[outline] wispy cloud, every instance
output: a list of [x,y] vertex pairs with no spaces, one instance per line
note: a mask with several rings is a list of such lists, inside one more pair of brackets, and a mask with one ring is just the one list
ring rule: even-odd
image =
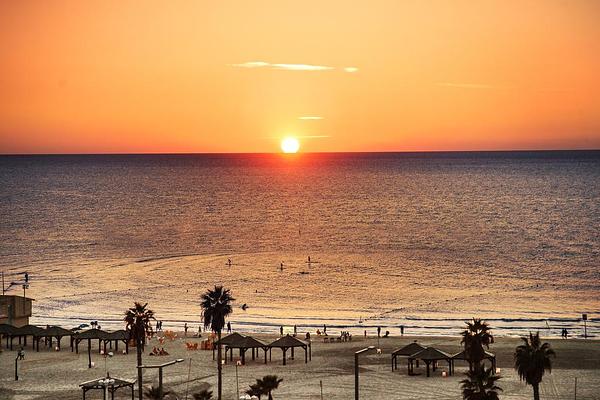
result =
[[320,71],[333,70],[333,67],[316,65],[304,64],[270,64],[275,69],[285,70],[302,71]]
[[324,118],[320,116],[301,116],[297,118],[301,120],[321,120]]
[[[245,68],[250,69],[263,68],[279,70],[298,71],[329,71],[338,69],[338,68],[330,66],[307,64],[281,63],[272,63],[261,61],[250,61],[242,63],[234,64],[230,64],[230,66],[238,68]],[[357,72],[359,69],[356,67],[347,67],[339,69],[346,72],[351,73]]]
[[271,63],[260,61],[252,61],[239,64],[231,64],[231,66],[241,68],[265,68],[281,70],[302,71],[323,71],[332,70],[335,68],[328,66],[317,65],[307,64],[300,64],[278,63]]
[[441,83],[436,84],[439,86],[456,88],[475,89],[495,89],[498,87],[491,85],[487,84],[467,83],[456,83],[445,82]]

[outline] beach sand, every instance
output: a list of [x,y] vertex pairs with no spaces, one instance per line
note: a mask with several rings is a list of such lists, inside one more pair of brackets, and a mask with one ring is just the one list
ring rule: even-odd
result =
[[[313,335],[312,361],[305,365],[303,349],[296,349],[295,359],[282,366],[282,351],[273,349],[272,362],[263,365],[263,355],[251,362],[251,352],[246,353],[247,365],[238,367],[239,387],[241,392],[257,379],[267,374],[275,374],[284,379],[279,389],[274,392],[274,399],[320,399],[320,380],[323,384],[323,399],[351,399],[354,394],[354,351],[370,345],[378,346],[377,337],[355,337],[351,343],[323,343],[321,338]],[[68,340],[63,339],[63,350],[59,352],[44,349],[37,353],[27,347],[25,360],[20,363],[19,381],[14,381],[14,360],[17,352],[4,350],[0,355],[0,398],[17,400],[36,399],[78,399],[82,397],[78,383],[102,377],[105,372],[105,362],[95,346],[92,355],[95,366],[88,370],[86,344],[82,343],[79,354],[70,351]],[[391,351],[415,340],[424,345],[432,345],[451,353],[460,351],[460,337],[412,337],[379,338],[383,355],[366,354],[360,355],[360,391],[362,399],[462,399],[458,381],[464,378],[467,364],[456,362],[456,375],[442,378],[441,372],[446,370],[445,362],[440,363],[441,368],[427,379],[423,366],[417,371],[422,374],[408,377],[404,358],[400,361],[399,370],[391,372]],[[551,374],[545,375],[540,390],[542,399],[573,399],[575,381],[577,377],[577,399],[600,399],[600,341],[548,339],[557,354]],[[160,357],[143,356],[145,365],[162,363],[178,358],[185,358],[184,362],[167,367],[164,372],[165,387],[179,394],[180,399],[185,398],[187,380],[190,375],[188,399],[192,399],[191,394],[208,382],[216,396],[216,368],[211,351],[187,351],[185,342],[197,342],[198,338],[184,338],[179,333],[179,338],[165,343],[164,347],[171,355]],[[529,399],[533,398],[531,388],[520,381],[512,367],[512,353],[521,340],[515,338],[499,337],[490,349],[497,355],[501,378],[498,385],[504,389],[501,399]],[[112,377],[134,379],[136,356],[133,348],[129,355],[117,354],[105,361]],[[223,367],[223,399],[236,399],[236,373],[235,360]],[[151,370],[144,373],[144,385],[157,382],[158,370]],[[267,343],[278,337],[273,335],[255,335],[259,339]],[[88,392],[88,399],[102,399],[102,393]],[[123,390],[116,398],[125,399],[130,392]],[[149,349],[158,344],[157,339],[152,339]]]

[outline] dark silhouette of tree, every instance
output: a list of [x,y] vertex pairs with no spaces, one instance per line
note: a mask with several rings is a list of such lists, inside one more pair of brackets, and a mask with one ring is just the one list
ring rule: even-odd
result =
[[493,342],[493,337],[490,331],[490,328],[488,324],[480,319],[473,318],[473,322],[466,322],[467,328],[461,333],[462,337],[461,343],[464,344],[465,355],[470,367],[470,371],[473,371],[474,367],[479,366],[485,357],[485,351],[484,346],[489,349],[489,345]]
[[146,308],[147,307],[147,303],[143,305],[141,303],[135,302],[133,307],[127,310],[125,314],[124,321],[126,324],[126,330],[130,338],[134,339],[136,343],[137,358],[138,388],[139,399],[142,399],[143,390],[142,379],[142,370],[138,367],[142,365],[142,355],[144,348],[146,336],[153,334],[152,325],[152,321],[155,320],[153,311]]
[[201,391],[194,394],[193,395],[194,400],[211,400],[213,395],[213,392],[206,389],[201,390]]
[[[210,329],[217,334],[218,341],[221,341],[221,333],[225,325],[225,318],[233,312],[231,304],[235,299],[231,295],[229,289],[225,289],[221,286],[215,286],[214,290],[209,290],[201,296],[202,317],[205,329]],[[218,387],[217,396],[218,400],[222,400],[222,350],[220,344],[217,349],[218,353],[217,369],[218,371]]]
[[500,387],[496,386],[496,382],[500,379],[500,376],[495,375],[492,368],[485,369],[482,365],[478,365],[467,373],[467,379],[462,380],[460,383],[464,400],[499,400],[498,392],[503,390]]
[[541,343],[538,331],[536,334],[529,333],[529,337],[521,337],[524,343],[516,347],[514,358],[514,369],[518,372],[520,379],[533,387],[534,400],[539,400],[539,385],[546,370],[551,373],[551,357],[556,357],[555,353],[548,343]]
[[144,397],[147,399],[154,400],[163,400],[167,395],[171,393],[170,391],[163,391],[162,396],[158,387],[152,386],[151,387],[147,389],[144,393]]
[[272,391],[277,389],[279,385],[283,380],[277,377],[277,375],[266,375],[261,379],[257,380],[257,384],[261,389],[263,394],[268,396],[268,400],[273,400]]

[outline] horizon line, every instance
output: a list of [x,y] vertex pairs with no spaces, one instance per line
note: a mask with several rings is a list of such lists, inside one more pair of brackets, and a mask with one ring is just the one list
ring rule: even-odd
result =
[[8,156],[98,156],[121,155],[280,155],[290,157],[306,154],[307,155],[332,154],[416,154],[439,153],[494,153],[541,152],[599,152],[600,148],[577,148],[573,149],[506,149],[484,150],[411,150],[367,151],[330,151],[300,152],[291,154],[287,154],[280,152],[111,152],[89,153],[0,153],[1,157]]

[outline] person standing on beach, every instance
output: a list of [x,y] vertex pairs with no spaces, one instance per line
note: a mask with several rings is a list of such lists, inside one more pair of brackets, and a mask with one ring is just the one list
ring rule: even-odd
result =
[[187,337],[188,328],[187,321],[184,325],[184,336]]
[[402,325],[400,326],[401,336],[405,335],[404,334],[404,325]]
[[283,267],[284,265],[282,261],[280,264],[280,271],[283,271]]
[[283,336],[283,326],[280,326],[280,336]]
[[293,328],[294,333],[294,337],[297,336],[297,327],[295,324]]
[[232,330],[230,321],[228,321],[227,324],[227,332],[230,333],[232,332]]
[[[325,324],[324,323],[323,330],[323,334],[326,335],[327,335],[327,328]],[[310,261],[310,256],[309,259]]]
[[377,336],[380,337],[381,335],[381,328],[379,325],[377,328]]

